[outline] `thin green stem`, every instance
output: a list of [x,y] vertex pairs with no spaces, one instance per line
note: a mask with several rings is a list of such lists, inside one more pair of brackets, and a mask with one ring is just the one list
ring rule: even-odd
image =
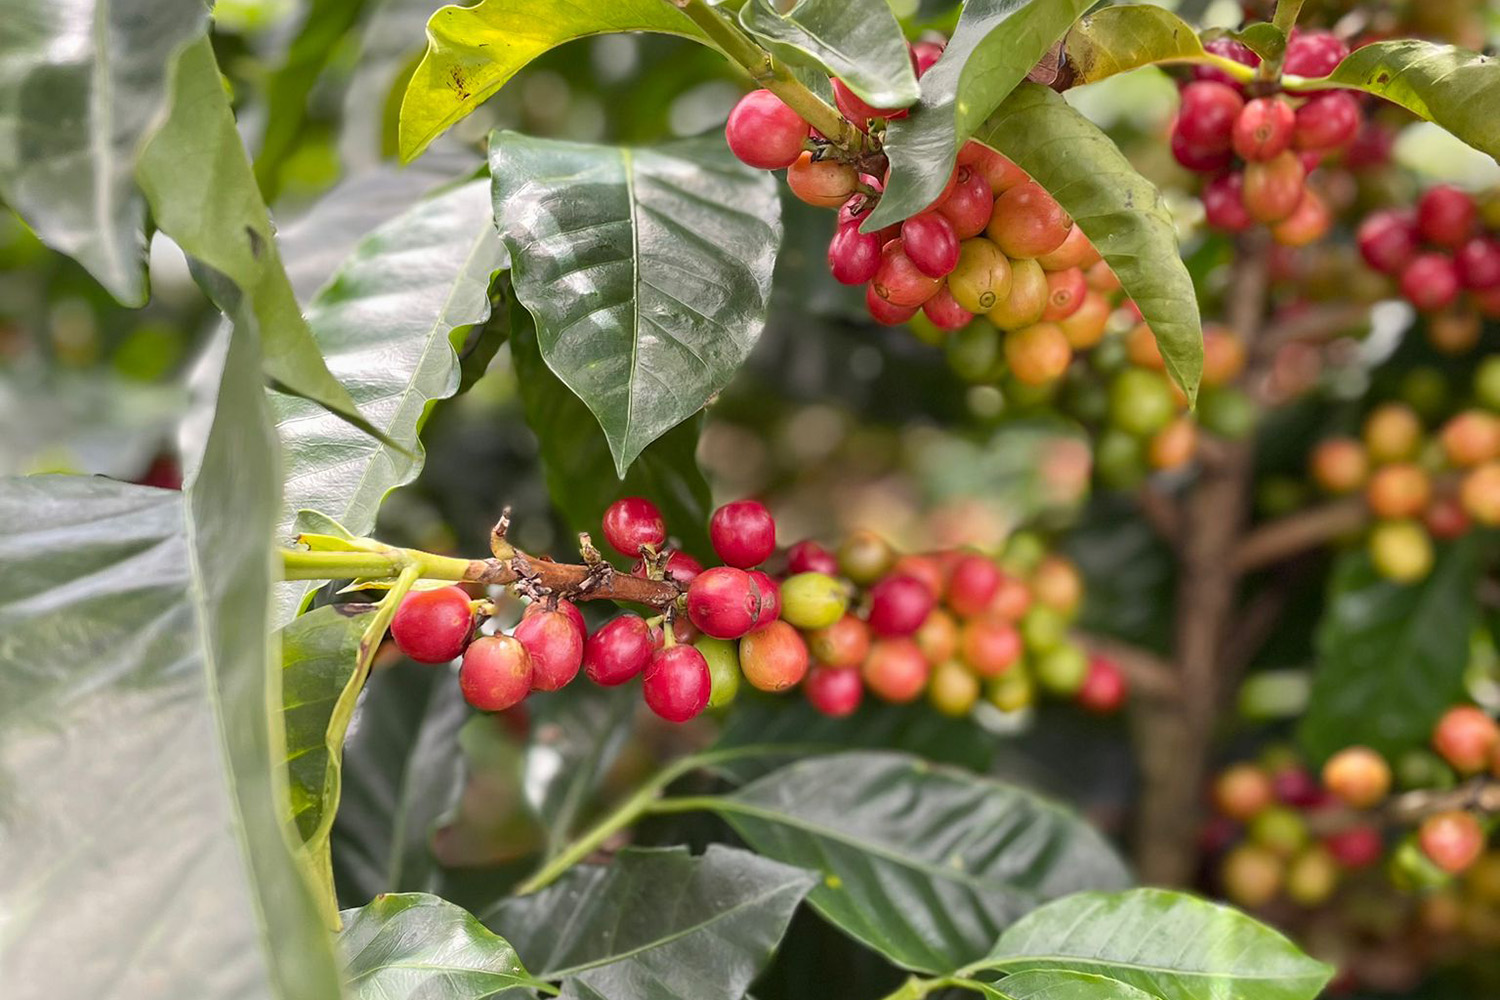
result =
[[392,579],[408,567],[416,567],[419,578],[458,581],[468,578],[474,563],[470,560],[443,556],[411,549],[383,547],[378,549],[347,551],[303,550],[282,548],[283,580],[382,579]]
[[1289,36],[1296,23],[1304,0],[1279,0],[1273,17],[1273,24],[1285,34]]

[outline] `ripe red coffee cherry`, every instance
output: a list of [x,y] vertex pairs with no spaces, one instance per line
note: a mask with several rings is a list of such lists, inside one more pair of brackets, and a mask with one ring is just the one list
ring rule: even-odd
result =
[[1489,462],[1476,467],[1466,475],[1460,487],[1460,501],[1466,514],[1478,523],[1490,527],[1500,525],[1500,463]]
[[1369,266],[1382,273],[1394,275],[1400,273],[1417,253],[1418,237],[1414,214],[1393,210],[1384,210],[1372,214],[1362,222],[1357,231],[1357,241],[1362,256]]
[[1075,697],[1079,705],[1089,712],[1100,715],[1108,715],[1117,712],[1123,705],[1128,695],[1128,682],[1121,668],[1111,659],[1096,654],[1089,657],[1089,671]]
[[855,191],[858,175],[854,168],[848,164],[832,159],[816,160],[812,152],[805,150],[787,170],[786,180],[789,188],[796,197],[809,204],[820,207],[835,208],[841,207]]
[[1477,707],[1468,705],[1451,708],[1442,717],[1433,731],[1432,746],[1456,770],[1463,774],[1475,774],[1489,766],[1491,756],[1500,740],[1500,730],[1495,721]]
[[1368,747],[1356,746],[1342,750],[1327,761],[1322,772],[1323,784],[1333,796],[1353,808],[1368,809],[1382,801],[1390,791],[1392,777],[1391,769],[1382,756]]
[[886,241],[881,233],[866,234],[859,232],[858,223],[839,226],[829,243],[828,258],[831,275],[840,283],[850,285],[862,284],[874,278],[879,266],[881,249]]
[[1189,142],[1181,132],[1174,128],[1170,137],[1170,149],[1175,159],[1185,169],[1199,173],[1216,173],[1230,166],[1234,159],[1232,149],[1204,149]]
[[1081,351],[1095,346],[1103,340],[1112,310],[1107,297],[1091,289],[1086,292],[1079,309],[1059,323],[1069,345],[1075,351]]
[[1377,517],[1389,519],[1414,517],[1421,513],[1431,498],[1431,483],[1426,473],[1417,464],[1397,463],[1379,467],[1371,478],[1366,491],[1367,501],[1372,511]]
[[1019,381],[1028,385],[1044,385],[1062,377],[1072,359],[1072,350],[1062,329],[1056,323],[1042,322],[1008,332],[1003,341],[1004,354],[1012,375]]
[[1246,211],[1258,221],[1269,224],[1279,222],[1291,215],[1303,197],[1305,170],[1295,153],[1285,151],[1272,158],[1247,164],[1244,174],[1243,197]]
[[882,118],[889,120],[907,117],[908,112],[904,109],[886,109],[873,107],[854,94],[839,78],[832,78],[836,106],[842,115],[862,131],[869,131],[869,120]]
[[709,568],[696,577],[688,589],[686,598],[688,615],[693,624],[706,635],[721,639],[737,639],[754,627],[761,611],[761,594],[755,581],[743,570],[726,566]]
[[1439,868],[1450,874],[1457,874],[1468,869],[1482,855],[1485,844],[1485,833],[1477,818],[1471,813],[1460,810],[1452,810],[1428,817],[1419,828],[1418,841],[1423,851]]
[[1455,254],[1454,261],[1460,279],[1465,288],[1477,291],[1484,291],[1500,287],[1500,239],[1487,235],[1472,238],[1464,243]]
[[992,560],[977,554],[966,554],[955,562],[950,572],[946,600],[949,607],[960,617],[968,618],[984,614],[990,607],[1001,587],[1003,576],[1000,570]]
[[519,641],[509,635],[479,636],[465,651],[459,674],[460,688],[466,701],[478,710],[489,712],[502,711],[520,703],[532,689],[533,667],[529,654]]
[[968,325],[974,318],[974,314],[961,306],[953,296],[945,283],[921,307],[924,314],[938,329],[951,331],[960,329]]
[[761,570],[749,570],[749,574],[759,590],[761,597],[761,609],[756,621],[756,627],[760,627],[780,617],[781,605],[780,584],[773,578]]
[[711,693],[712,679],[706,660],[698,650],[688,645],[676,645],[654,652],[644,673],[642,689],[647,706],[661,718],[677,723],[686,722],[701,713],[707,705]]
[[1223,771],[1214,783],[1213,796],[1216,808],[1226,817],[1242,822],[1247,822],[1274,802],[1275,798],[1272,779],[1263,769],[1251,764],[1237,764]]
[[1058,272],[1076,268],[1082,271],[1100,260],[1099,252],[1076,223],[1070,227],[1068,235],[1058,248],[1037,258],[1037,262],[1048,272]]
[[545,610],[539,613],[523,617],[514,630],[514,636],[528,652],[533,666],[533,689],[548,691],[557,690],[569,683],[577,674],[582,663],[584,640],[578,629],[565,613]]
[[926,660],[931,664],[941,663],[951,659],[958,654],[960,639],[960,629],[953,617],[941,609],[934,609],[924,621],[913,637]]
[[1325,201],[1315,190],[1308,188],[1303,191],[1302,197],[1292,214],[1272,227],[1272,236],[1281,246],[1296,247],[1306,246],[1325,237],[1332,226],[1332,216]]
[[1047,280],[1049,289],[1048,300],[1042,318],[1046,322],[1058,322],[1072,315],[1080,307],[1087,292],[1087,285],[1081,268],[1074,267],[1066,270],[1056,270],[1047,272]]
[[959,166],[972,166],[986,181],[992,193],[996,195],[1028,181],[1029,177],[1021,168],[1002,154],[971,140],[960,151],[956,161]]
[[743,569],[749,569],[765,561],[775,551],[775,523],[768,509],[756,500],[740,500],[721,505],[712,515],[709,527],[710,539],[716,553],[727,565]]
[[626,682],[638,675],[647,666],[653,650],[649,627],[639,615],[626,614],[607,622],[585,641],[583,652],[583,667],[588,677],[596,683],[605,686],[615,686]]
[[[1253,68],[1258,67],[1261,61],[1260,57],[1246,46],[1227,36],[1222,36],[1205,42],[1204,47],[1208,52]],[[1192,72],[1195,80],[1212,80],[1239,88],[1238,81],[1221,69],[1211,66],[1194,66]]]
[[1433,538],[1444,541],[1456,539],[1468,533],[1472,528],[1472,522],[1458,499],[1453,497],[1438,496],[1423,513],[1423,523],[1427,531]]
[[746,680],[757,689],[770,692],[782,691],[801,682],[808,669],[809,661],[808,647],[797,630],[785,621],[773,621],[753,630],[740,639],[739,650],[741,669]]
[[838,574],[838,560],[831,552],[815,541],[811,540],[803,540],[793,545],[787,552],[787,571],[789,575],[813,572],[834,576]]
[[896,703],[910,702],[919,696],[926,685],[930,674],[930,667],[915,642],[908,638],[876,640],[861,669],[862,677],[869,690],[885,701]]
[[1500,418],[1484,410],[1470,409],[1457,414],[1446,423],[1440,432],[1440,439],[1449,462],[1461,468],[1473,467],[1500,457]]
[[436,589],[409,592],[402,600],[391,622],[390,630],[392,638],[402,653],[416,662],[433,664],[449,662],[464,651],[474,627],[474,617],[470,596],[459,587],[451,586]]
[[935,599],[941,597],[945,588],[945,576],[942,564],[934,556],[926,554],[904,554],[892,566],[892,572],[912,576],[922,582],[933,595]]
[[603,529],[606,541],[622,555],[636,557],[644,545],[659,549],[666,541],[666,527],[661,513],[654,503],[642,497],[628,497],[615,501],[606,511],[603,518]]
[[[664,569],[664,577],[674,582],[681,588],[686,588],[703,569],[702,564],[695,558],[679,550],[672,550],[667,557]],[[649,577],[649,568],[643,558],[632,565],[631,575],[644,579]]]
[[941,58],[945,47],[944,43],[929,41],[920,41],[911,46],[911,54],[918,79]]
[[870,286],[877,296],[896,306],[915,309],[933,295],[939,286],[940,280],[922,272],[905,252],[904,240],[898,238],[888,242],[882,250],[880,265]]
[[1012,623],[996,617],[982,617],[969,620],[961,627],[959,641],[959,656],[979,676],[987,678],[998,677],[1016,664],[1022,655],[1023,646],[1020,634]]
[[878,635],[886,638],[910,636],[919,628],[935,604],[935,597],[927,586],[918,578],[904,573],[894,573],[883,578],[871,587],[869,594],[870,604],[868,619],[871,629]]
[[844,717],[854,713],[858,708],[862,700],[864,685],[860,670],[856,668],[836,668],[824,666],[813,666],[802,685],[809,701],[818,712],[831,717]]
[[985,230],[992,212],[994,196],[986,179],[972,166],[964,165],[958,167],[953,191],[937,206],[936,211],[950,223],[957,238],[962,240],[977,236]]
[[971,313],[985,313],[1004,302],[1012,289],[1013,275],[1011,262],[991,240],[981,237],[961,241],[958,263],[947,279],[948,291],[960,307]]
[[1067,239],[1073,221],[1052,196],[1035,181],[1028,182],[1003,192],[996,200],[990,222],[986,229],[988,236],[1007,257],[1014,259],[1032,259],[1055,250]]
[[1420,253],[1409,262],[1401,273],[1400,284],[1403,295],[1420,311],[1436,311],[1449,307],[1457,298],[1460,291],[1459,278],[1452,258],[1441,252]]
[[523,611],[523,619],[537,615],[547,611],[554,611],[564,614],[577,632],[581,641],[586,640],[588,633],[587,625],[582,613],[575,604],[566,600],[558,600],[556,608],[549,608],[547,602],[533,601],[527,604]]
[[1348,46],[1329,31],[1294,29],[1288,41],[1283,60],[1283,73],[1305,77],[1319,77],[1329,75],[1349,53]]
[[866,623],[852,614],[846,614],[833,624],[810,632],[807,636],[807,645],[812,656],[821,664],[835,668],[848,668],[857,667],[862,663],[869,651],[871,643],[870,631]]
[[1447,185],[1440,185],[1425,192],[1417,204],[1417,222],[1420,233],[1428,241],[1445,247],[1456,248],[1466,242],[1473,233],[1477,219],[1477,207],[1472,197],[1460,189]]
[[1262,97],[1248,102],[1234,123],[1233,132],[1233,144],[1235,152],[1246,161],[1263,161],[1272,159],[1289,148],[1295,124],[1295,115],[1290,105],[1279,97]]
[[1176,129],[1187,143],[1202,150],[1219,152],[1231,147],[1236,123],[1245,107],[1245,101],[1237,89],[1221,82],[1203,80],[1190,83],[1182,90]]
[[1214,178],[1204,188],[1202,198],[1207,223],[1212,227],[1221,231],[1233,233],[1244,231],[1252,226],[1255,221],[1244,207],[1243,194],[1243,174],[1237,171],[1232,171]]
[[1368,867],[1378,862],[1384,852],[1384,843],[1378,829],[1370,826],[1358,826],[1330,835],[1324,839],[1324,845],[1339,864],[1348,869],[1359,869]]
[[958,262],[959,240],[952,225],[946,217],[936,211],[920,213],[905,220],[901,226],[901,238],[904,251],[918,270],[929,277],[940,278],[950,273]]
[[760,169],[772,170],[790,167],[802,153],[809,130],[808,124],[769,90],[760,89],[744,95],[731,112],[726,127],[726,139],[731,150],[743,163]]
[[900,306],[888,301],[879,294],[873,282],[866,286],[865,302],[868,312],[875,321],[884,325],[898,325],[904,323],[914,317],[920,307],[914,306]]
[[1032,602],[1030,588],[1020,579],[1002,572],[999,587],[985,612],[1013,622],[1020,622],[1030,609]]
[[1350,493],[1364,485],[1369,475],[1369,459],[1364,447],[1358,441],[1348,438],[1332,438],[1319,443],[1312,453],[1311,462],[1313,478],[1323,490],[1336,494]]
[[1035,260],[1017,260],[1012,263],[1011,273],[1012,279],[1009,294],[988,311],[987,316],[996,326],[1006,330],[1016,330],[1038,323],[1046,307],[1049,291],[1046,274]]
[[1331,91],[1314,96],[1296,110],[1293,143],[1295,148],[1305,151],[1326,151],[1336,149],[1350,143],[1359,132],[1361,117],[1359,103],[1353,95],[1345,91]]

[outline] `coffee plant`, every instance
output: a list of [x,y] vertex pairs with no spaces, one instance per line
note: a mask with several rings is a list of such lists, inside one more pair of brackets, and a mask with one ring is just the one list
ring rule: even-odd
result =
[[1500,992],[1500,146],[1500,19],[1482,1],[736,0],[307,0],[0,0],[0,288],[0,462],[0,995],[11,998],[763,1000],[985,996],[999,1000],[1307,1000],[1319,996],[1469,998]]

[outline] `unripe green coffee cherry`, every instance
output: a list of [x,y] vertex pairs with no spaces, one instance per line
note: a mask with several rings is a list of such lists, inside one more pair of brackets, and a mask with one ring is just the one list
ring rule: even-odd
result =
[[987,685],[986,696],[991,703],[1002,712],[1011,713],[1023,710],[1031,706],[1035,699],[1035,688],[1030,671],[1023,662],[1017,662],[999,676],[991,680]]
[[[1048,692],[1059,697],[1070,697],[1077,693],[1089,673],[1087,654],[1075,644],[1064,642],[1037,656],[1033,662],[1034,673],[1039,684]],[[1050,610],[1039,608],[1028,614],[1028,618],[1037,611]]]
[[1249,836],[1253,842],[1281,857],[1287,858],[1296,854],[1309,843],[1310,835],[1306,822],[1296,810],[1283,806],[1273,806],[1260,811],[1249,823]]
[[1033,606],[1022,619],[1020,628],[1024,644],[1029,652],[1038,656],[1052,651],[1060,647],[1066,640],[1067,619],[1056,610],[1043,606]]
[[1110,386],[1110,419],[1115,426],[1131,434],[1142,437],[1152,435],[1166,426],[1176,414],[1176,402],[1166,376],[1144,368],[1130,367],[1119,373]]
[[847,610],[848,596],[842,584],[833,577],[821,573],[807,572],[789,577],[781,584],[782,618],[792,625],[802,629],[813,629],[827,627],[838,621]]
[[719,708],[730,704],[735,698],[740,687],[741,675],[737,641],[717,639],[705,636],[692,644],[703,656],[708,665],[711,682],[711,689],[708,708]]

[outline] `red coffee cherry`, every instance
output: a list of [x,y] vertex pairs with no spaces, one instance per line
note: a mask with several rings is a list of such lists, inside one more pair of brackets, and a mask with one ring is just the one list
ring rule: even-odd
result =
[[1014,259],[1035,258],[1055,250],[1066,240],[1072,225],[1071,219],[1049,192],[1032,180],[1001,193],[996,200],[990,222],[986,230],[989,237],[1007,257]]
[[1401,272],[1400,283],[1402,294],[1420,311],[1429,312],[1441,310],[1453,304],[1461,290],[1457,271],[1452,258],[1441,252],[1418,253]]
[[582,613],[575,604],[569,601],[559,599],[556,608],[549,608],[546,602],[533,601],[527,604],[523,612],[523,619],[539,614],[545,611],[554,610],[565,615],[578,633],[581,641],[586,640],[588,633],[587,625]]
[[647,705],[658,716],[669,721],[679,723],[686,722],[701,713],[708,704],[712,685],[711,676],[706,660],[698,650],[689,645],[675,645],[654,652],[644,672],[642,690]]
[[709,528],[711,542],[717,554],[729,566],[748,569],[765,561],[775,551],[775,523],[768,509],[757,500],[741,500],[721,505],[712,515]]
[[1075,351],[1081,351],[1095,346],[1102,341],[1106,332],[1109,318],[1113,310],[1107,297],[1091,289],[1086,292],[1079,309],[1058,323],[1069,345]]
[[918,310],[918,306],[900,306],[888,301],[880,295],[873,281],[866,288],[865,298],[867,310],[875,321],[884,325],[899,325],[911,319]]
[[1473,814],[1460,810],[1452,810],[1427,817],[1418,830],[1418,842],[1424,853],[1441,869],[1450,874],[1457,874],[1468,869],[1483,852],[1486,838],[1482,826]]
[[459,674],[460,688],[466,701],[478,710],[489,712],[502,711],[520,703],[532,689],[533,665],[525,647],[512,636],[494,635],[476,638],[465,651]]
[[1028,385],[1044,385],[1058,379],[1065,373],[1072,358],[1072,350],[1060,326],[1050,322],[1041,322],[1008,332],[1003,343],[1004,355],[1012,375],[1019,381]]
[[1189,145],[1205,151],[1221,152],[1231,147],[1236,122],[1245,107],[1245,101],[1237,89],[1224,83],[1204,80],[1190,83],[1182,90],[1176,129]]
[[821,573],[832,576],[838,575],[838,563],[835,555],[814,540],[803,540],[793,545],[787,552],[788,576],[809,572]]
[[1357,826],[1328,836],[1323,840],[1324,845],[1339,864],[1348,869],[1360,869],[1370,867],[1379,861],[1384,852],[1384,842],[1378,829],[1370,826]]
[[928,682],[930,667],[915,642],[908,638],[881,639],[873,644],[870,653],[861,668],[862,677],[866,686],[877,696],[886,701],[896,703],[909,702],[919,697]]
[[779,583],[765,572],[758,570],[748,570],[749,574],[759,590],[761,597],[761,609],[756,621],[756,627],[760,627],[780,617],[782,603]]
[[1369,266],[1382,273],[1393,275],[1400,273],[1417,253],[1419,239],[1414,214],[1395,210],[1384,210],[1370,215],[1360,225],[1357,232],[1357,241],[1362,256]]
[[960,617],[968,618],[984,614],[990,607],[1001,587],[1002,573],[992,560],[977,554],[966,554],[955,562],[950,573],[945,603]]
[[829,244],[828,259],[831,275],[840,283],[850,285],[862,284],[874,278],[879,266],[881,249],[886,241],[880,233],[868,234],[860,233],[857,223],[838,227]]
[[1283,60],[1283,73],[1305,77],[1320,77],[1330,74],[1349,53],[1349,47],[1330,31],[1294,29],[1288,41]]
[[1298,157],[1290,151],[1286,151],[1267,160],[1248,163],[1244,172],[1243,195],[1246,210],[1255,220],[1269,224],[1279,222],[1291,215],[1303,197],[1306,172]]
[[1366,498],[1372,512],[1379,518],[1390,519],[1415,517],[1424,509],[1431,498],[1431,482],[1424,470],[1415,464],[1395,463],[1378,468],[1371,478],[1366,490]]
[[944,569],[937,559],[928,554],[905,554],[896,560],[892,567],[893,572],[914,577],[922,582],[937,600],[945,589]]
[[1315,448],[1311,457],[1312,476],[1321,488],[1330,493],[1339,494],[1352,492],[1365,484],[1369,473],[1369,458],[1362,444],[1352,438],[1332,438],[1320,442]]
[[1347,748],[1334,755],[1325,763],[1322,774],[1323,784],[1334,797],[1355,809],[1368,809],[1382,801],[1389,792],[1392,780],[1391,769],[1381,755],[1367,747],[1358,746]]
[[449,662],[464,651],[474,627],[474,617],[470,596],[459,587],[451,586],[436,589],[409,592],[402,600],[391,622],[390,630],[392,638],[402,653],[416,662],[433,664]]
[[1470,290],[1483,291],[1500,288],[1500,241],[1493,236],[1485,235],[1472,238],[1463,244],[1455,254],[1454,261],[1461,283]]
[[[1208,52],[1253,68],[1258,67],[1261,61],[1260,57],[1245,45],[1226,36],[1220,36],[1204,43],[1204,48]],[[1215,81],[1239,88],[1238,82],[1226,72],[1213,66],[1194,66],[1192,70],[1194,79]]]
[[744,95],[731,112],[726,127],[726,139],[731,150],[743,163],[760,169],[772,170],[790,167],[802,153],[809,130],[808,124],[769,90],[760,89]]
[[958,167],[971,166],[984,178],[992,193],[996,195],[1028,181],[1029,177],[1021,168],[1002,154],[971,140],[960,151],[957,160]]
[[1065,270],[1057,270],[1046,272],[1049,291],[1047,304],[1042,317],[1044,322],[1058,322],[1072,315],[1081,306],[1088,289],[1082,269],[1075,267]]
[[839,78],[832,78],[836,106],[843,116],[862,131],[869,132],[869,120],[874,119],[897,119],[906,117],[908,113],[906,109],[886,109],[873,107],[854,94]]
[[1296,247],[1306,246],[1325,237],[1332,226],[1332,215],[1325,201],[1315,190],[1308,188],[1303,191],[1302,197],[1292,214],[1272,227],[1272,236],[1281,246]]
[[642,547],[647,545],[657,549],[666,542],[666,527],[661,512],[654,503],[642,497],[628,497],[615,501],[606,511],[603,518],[603,531],[607,542],[621,554],[633,557],[639,555]]
[[966,327],[974,318],[974,314],[960,306],[945,283],[921,307],[924,314],[939,329],[952,331]]
[[1290,148],[1295,121],[1295,115],[1290,105],[1279,97],[1262,97],[1248,102],[1234,124],[1233,133],[1234,151],[1246,161],[1261,161],[1270,160]]
[[854,168],[848,164],[833,159],[815,160],[813,152],[805,151],[787,169],[786,179],[789,188],[796,197],[808,204],[819,207],[836,208],[841,207],[855,191],[858,175]]
[[984,231],[992,214],[994,195],[985,177],[972,166],[958,166],[957,177],[953,190],[935,210],[950,223],[957,238],[963,240],[977,236]]
[[920,579],[904,573],[894,573],[883,578],[870,588],[870,607],[868,619],[871,629],[878,635],[886,638],[910,636],[918,629],[935,604],[934,595]]
[[1296,110],[1293,143],[1295,148],[1305,151],[1327,151],[1336,149],[1350,143],[1358,134],[1361,122],[1361,113],[1358,101],[1353,95],[1345,91],[1331,91],[1314,96]]
[[951,659],[958,655],[960,640],[960,627],[951,615],[940,609],[934,609],[924,621],[913,637],[926,660],[931,664],[938,664]]
[[858,667],[868,654],[871,644],[870,630],[866,623],[852,614],[846,614],[834,624],[808,632],[807,642],[810,653],[820,664],[835,668],[845,668]]
[[1438,185],[1424,193],[1417,205],[1417,222],[1420,233],[1428,242],[1451,248],[1460,247],[1473,234],[1477,220],[1477,207],[1472,197],[1462,190],[1449,185]]
[[1170,137],[1170,148],[1174,157],[1181,166],[1188,170],[1200,173],[1216,173],[1230,166],[1234,159],[1232,149],[1204,149],[1189,142],[1181,132],[1174,128]]
[[938,211],[920,213],[905,220],[901,226],[901,240],[905,253],[920,272],[929,277],[940,278],[950,273],[958,262],[959,240],[950,221]]
[[1454,416],[1445,424],[1440,433],[1440,439],[1449,462],[1461,468],[1473,467],[1500,457],[1500,418],[1484,410],[1468,409]]
[[809,650],[800,633],[791,625],[783,621],[773,621],[747,633],[739,642],[739,653],[741,668],[745,679],[757,689],[770,692],[782,691],[801,682],[809,667]]
[[1244,207],[1243,196],[1243,175],[1237,171],[1232,171],[1214,178],[1205,186],[1202,195],[1206,221],[1212,227],[1221,231],[1233,233],[1241,232],[1251,227],[1255,221]]
[[870,285],[877,296],[895,306],[914,309],[934,294],[939,286],[939,279],[923,273],[905,251],[904,241],[899,238],[887,243],[882,250],[880,265]]
[[1252,764],[1237,764],[1223,771],[1214,783],[1213,794],[1215,806],[1226,817],[1245,823],[1274,803],[1275,798],[1271,777],[1262,769]]
[[1432,746],[1453,768],[1463,774],[1475,774],[1489,766],[1491,756],[1500,742],[1500,730],[1495,721],[1476,706],[1456,706],[1447,711],[1435,727],[1432,738]]
[[1128,695],[1128,681],[1120,667],[1111,659],[1096,654],[1089,657],[1089,671],[1082,686],[1075,697],[1079,705],[1089,712],[1101,715],[1113,714],[1122,707]]
[[813,666],[803,683],[803,688],[809,701],[818,712],[831,717],[844,717],[852,714],[858,709],[863,697],[864,683],[858,668],[836,668],[824,666]]
[[583,652],[583,667],[589,678],[596,683],[605,686],[614,686],[627,682],[642,672],[650,660],[653,649],[649,627],[642,617],[632,614],[625,614],[606,623],[585,641]]
[[999,586],[985,613],[992,614],[1013,622],[1020,622],[1032,605],[1032,596],[1029,588],[1023,580],[1002,572]]
[[1423,524],[1428,532],[1433,538],[1444,541],[1457,539],[1468,533],[1472,528],[1472,522],[1459,500],[1453,497],[1441,496],[1436,498],[1423,514]]
[[693,624],[705,634],[717,639],[737,639],[752,629],[761,615],[761,595],[755,580],[743,570],[733,567],[721,566],[708,569],[696,577],[688,589],[686,598],[688,615]]
[[944,43],[932,41],[915,42],[911,47],[911,53],[916,73],[919,78],[940,59],[945,47]]
[[[691,556],[678,550],[672,550],[667,557],[664,569],[664,577],[674,582],[681,588],[686,589],[703,569],[701,563]],[[645,560],[639,560],[632,566],[631,575],[645,579],[650,575]]]
[[969,620],[960,629],[959,656],[979,676],[987,678],[999,677],[1017,663],[1024,651],[1020,634],[1013,624],[997,617],[982,617]]
[[569,683],[577,674],[582,664],[584,639],[572,621],[562,612],[544,610],[539,613],[524,617],[514,630],[514,636],[528,652],[533,666],[533,689],[548,691],[557,690]]

